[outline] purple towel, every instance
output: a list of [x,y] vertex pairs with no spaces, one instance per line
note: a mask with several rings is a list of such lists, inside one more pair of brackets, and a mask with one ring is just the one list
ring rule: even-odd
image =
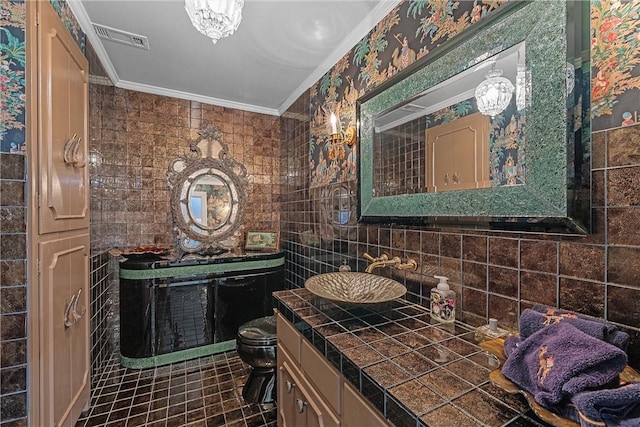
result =
[[613,325],[584,317],[574,313],[541,305],[536,305],[531,309],[526,309],[521,313],[519,331],[520,337],[524,339],[546,326],[556,323],[563,322],[568,322],[583,332],[594,337],[614,345],[626,352],[629,339],[629,335],[619,330]]
[[506,358],[509,358],[512,352],[519,346],[522,341],[519,337],[515,336],[510,336],[505,339],[504,346],[504,351]]
[[536,401],[545,407],[552,409],[566,397],[570,397],[582,391],[610,386],[617,381],[627,362],[627,357],[624,351],[614,346],[582,332],[567,322],[562,322],[549,325],[513,346],[511,351],[502,369],[503,375],[533,395]]
[[627,427],[636,427],[640,426],[640,383],[631,383],[616,388],[581,392],[572,397],[572,402],[580,413],[582,417],[586,417],[589,421],[604,422],[606,426]]

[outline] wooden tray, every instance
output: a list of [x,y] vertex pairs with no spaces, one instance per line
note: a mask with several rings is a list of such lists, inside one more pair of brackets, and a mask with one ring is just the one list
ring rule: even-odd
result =
[[[489,379],[492,384],[511,394],[519,393],[523,395],[531,408],[538,417],[544,421],[556,427],[580,427],[579,422],[562,417],[543,407],[535,400],[532,394],[520,388],[502,374],[501,369],[502,365],[506,362],[504,351],[504,338],[499,338],[479,343],[479,346],[495,356],[497,356],[500,362],[500,367],[489,374]],[[640,382],[640,374],[627,365],[620,375],[621,382]]]

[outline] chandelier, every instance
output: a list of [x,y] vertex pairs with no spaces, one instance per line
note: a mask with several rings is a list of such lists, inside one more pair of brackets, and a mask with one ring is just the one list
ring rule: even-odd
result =
[[195,28],[201,33],[211,38],[214,44],[220,39],[233,34],[238,27],[242,18],[242,8],[244,4],[244,0],[185,0],[185,8],[190,19]]
[[492,119],[498,114],[505,110],[509,104],[514,90],[514,87],[510,80],[502,76],[503,71],[500,69],[493,69],[486,75],[486,79],[478,85],[475,91],[475,96],[479,110],[482,114],[491,116]]

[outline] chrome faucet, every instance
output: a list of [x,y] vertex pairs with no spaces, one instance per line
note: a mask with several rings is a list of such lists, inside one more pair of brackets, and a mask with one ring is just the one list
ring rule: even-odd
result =
[[365,270],[365,272],[370,273],[376,269],[382,267],[391,266],[403,270],[417,270],[417,265],[416,261],[412,259],[408,259],[406,263],[402,263],[402,260],[396,256],[389,258],[388,254],[384,253],[376,258],[372,257],[372,256],[365,252],[362,257],[372,262],[370,263]]

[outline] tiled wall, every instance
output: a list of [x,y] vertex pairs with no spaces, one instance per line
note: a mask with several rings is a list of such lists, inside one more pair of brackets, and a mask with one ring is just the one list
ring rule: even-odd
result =
[[[459,317],[474,325],[484,324],[489,317],[497,317],[504,326],[515,327],[521,311],[537,302],[572,310],[617,324],[631,334],[630,363],[636,367],[640,366],[640,195],[640,125],[600,131],[593,135],[592,158],[592,194],[593,234],[581,237],[518,233],[504,233],[451,229],[437,229],[379,224],[367,225],[350,222],[342,226],[327,222],[327,196],[337,184],[319,183],[313,172],[320,164],[314,153],[322,148],[313,136],[324,129],[316,124],[314,102],[322,93],[314,88],[333,82],[342,86],[347,79],[337,79],[347,65],[342,59],[283,116],[283,174],[282,237],[288,252],[288,286],[303,286],[304,280],[312,274],[335,270],[344,260],[361,272],[366,265],[361,256],[365,251],[374,256],[384,253],[417,259],[421,269],[418,273],[393,276],[407,283],[409,299],[425,304],[435,281],[432,276],[439,273],[449,276],[458,296]],[[622,105],[637,99],[637,93],[622,86],[609,84],[607,79],[627,78],[631,68],[622,66],[622,59],[635,61],[640,53],[636,43],[622,37],[622,31],[633,31],[638,22],[636,18],[640,1],[634,0],[621,5],[593,0],[591,9],[592,45],[595,54],[593,85],[603,94]],[[355,98],[352,87],[340,92],[324,91],[332,105],[350,104]],[[389,21],[384,19],[369,33],[376,38],[389,29]],[[407,13],[400,12],[399,26],[411,21]],[[419,3],[405,2],[400,8],[414,9]],[[613,41],[624,44],[619,50],[611,48]],[[433,14],[436,10],[424,8],[419,13]],[[357,191],[356,184],[349,182],[350,191]],[[628,24],[610,26],[621,19]],[[304,159],[313,159],[311,166],[304,164]],[[597,129],[606,129],[600,119]],[[622,117],[623,111],[615,112],[614,117]],[[309,187],[322,185],[323,191]],[[620,124],[621,120],[616,118],[612,123]],[[601,107],[598,116],[606,113]],[[392,274],[388,269],[381,274]]]
[[228,145],[229,155],[246,167],[250,177],[250,184],[247,189],[247,203],[243,219],[245,230],[277,230],[279,223],[279,202],[278,179],[280,172],[279,156],[280,126],[278,117],[120,89],[111,86],[91,85],[92,114],[90,122],[92,167],[98,170],[92,175],[91,208],[94,216],[100,216],[91,231],[93,240],[105,248],[155,244],[162,245],[175,244],[169,200],[170,193],[166,180],[170,160],[188,153],[191,139],[196,138],[201,122],[205,121],[221,129],[224,143]]
[[[91,385],[93,390],[101,376],[103,369],[111,358],[118,345],[119,327],[117,320],[118,305],[117,292],[116,260],[107,253],[110,247],[104,236],[90,233],[91,248],[90,269],[90,309],[91,321],[90,325],[91,343]],[[90,82],[98,79],[106,84],[112,84],[105,76],[104,70],[96,53],[91,44],[87,42],[85,53],[89,62]],[[95,158],[96,151],[90,143],[90,152],[94,161],[89,168],[90,194],[94,194],[94,189],[100,182],[101,169]],[[90,210],[90,226],[92,230],[104,228],[104,224],[108,222],[108,217],[101,215],[99,211]],[[96,100],[95,91],[90,89],[89,98],[89,111],[90,119],[100,115],[101,104]],[[94,137],[90,131],[90,140]]]
[[[282,164],[287,166],[283,172],[282,237],[288,256],[287,280],[290,287],[303,286],[306,278],[313,274],[335,270],[345,260],[360,272],[368,265],[362,258],[364,251],[376,256],[384,252],[417,260],[422,269],[418,274],[393,276],[407,284],[409,299],[425,304],[436,281],[431,276],[438,273],[448,275],[458,296],[459,317],[473,325],[484,324],[489,317],[497,317],[502,325],[515,327],[520,312],[536,302],[571,310],[615,323],[631,334],[630,363],[640,367],[640,192],[640,126],[598,132],[593,135],[593,210],[596,228],[593,234],[585,237],[574,237],[538,234],[485,232],[384,225],[348,224],[343,227],[332,225],[337,237],[333,242],[323,241],[318,247],[305,242],[304,230],[317,232],[327,225],[318,220],[323,218],[323,204],[315,199],[322,195],[309,189],[309,169],[304,160],[308,157],[308,120],[306,94],[283,117]],[[387,269],[377,273],[390,274],[391,270]]]
[[[414,227],[363,225],[350,221],[344,226],[326,225],[326,208],[332,185],[318,191],[309,189],[310,93],[305,93],[279,120],[273,117],[100,86],[91,85],[91,113],[92,161],[90,165],[92,204],[92,353],[94,368],[115,348],[111,333],[117,324],[110,315],[118,311],[112,296],[116,262],[106,254],[111,246],[173,242],[164,179],[171,153],[188,150],[188,138],[203,118],[221,127],[232,155],[246,165],[255,180],[244,222],[255,229],[277,229],[281,215],[282,242],[287,251],[287,281],[290,286],[301,286],[310,274],[335,270],[344,259],[360,271],[366,266],[360,257],[365,250],[374,255],[385,251],[418,259],[421,265],[436,267],[454,279],[463,317],[476,325],[490,316],[498,316],[504,324],[517,321],[515,314],[536,301],[572,309],[617,323],[633,334],[631,360],[637,367],[640,351],[640,204],[639,196],[640,168],[640,129],[636,127],[611,130],[594,134],[593,159],[595,234],[582,238],[422,229]],[[24,155],[0,154],[0,425],[26,425],[26,288],[25,180]],[[423,299],[434,282],[426,273],[407,282],[412,300]],[[314,245],[302,232],[328,231],[333,237]],[[0,3],[0,9],[21,4],[20,0]],[[624,5],[635,10],[640,3],[635,0]],[[354,182],[350,182],[350,191],[356,191]]]
[[25,155],[0,153],[0,426],[13,426],[26,425],[27,409],[27,300],[26,255]]
[[166,180],[169,164],[175,157],[189,153],[190,140],[196,136],[201,123],[205,121],[220,128],[231,157],[245,165],[250,176],[243,222],[245,230],[277,230],[279,225],[280,123],[276,117],[120,89],[108,85],[92,84],[90,88],[90,145],[92,272],[92,361],[94,369],[93,381],[99,379],[99,368],[118,350],[119,340],[117,259],[107,253],[112,247],[129,247],[141,245],[175,245],[169,190]]

